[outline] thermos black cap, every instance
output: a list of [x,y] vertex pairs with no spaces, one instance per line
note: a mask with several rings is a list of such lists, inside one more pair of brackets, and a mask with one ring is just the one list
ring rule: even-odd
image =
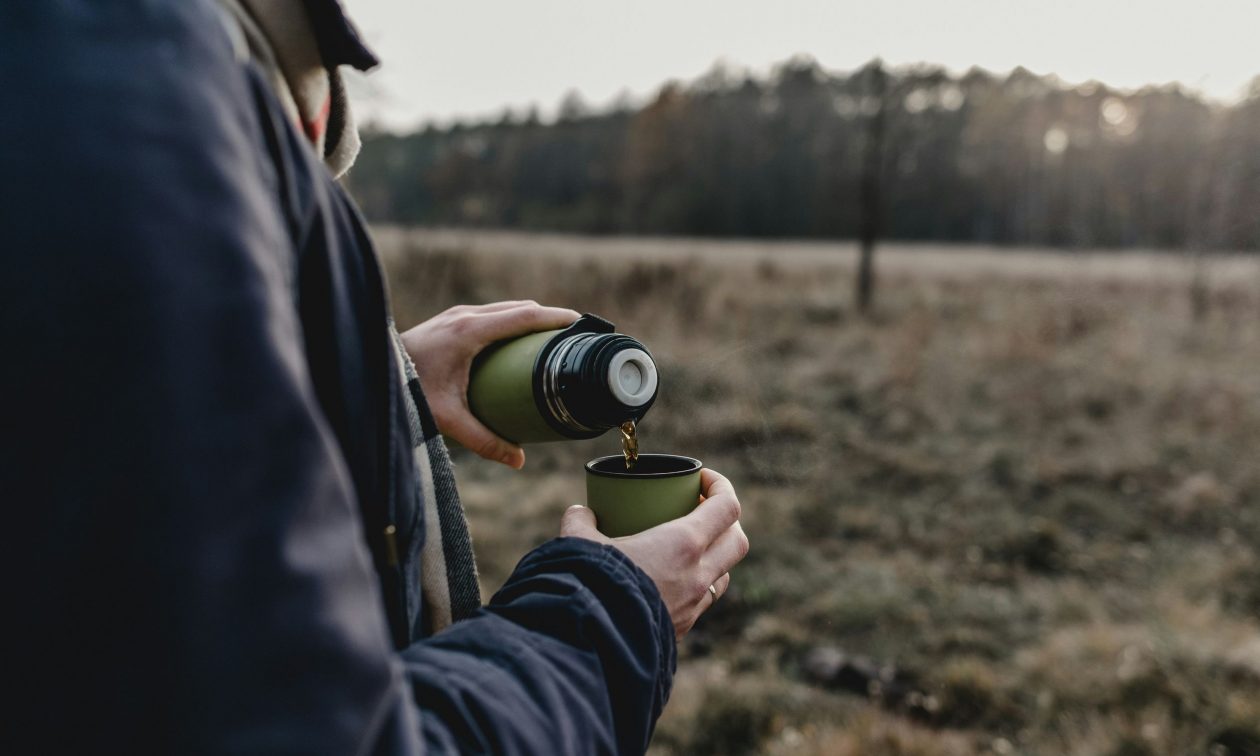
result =
[[615,333],[613,324],[592,315],[585,315],[571,326],[557,334],[540,352],[536,369],[541,410],[556,430],[572,438],[593,438],[626,421],[642,419],[655,400],[659,387],[659,376],[655,362],[645,346],[632,337]]
[[577,340],[565,354],[559,366],[559,387],[563,401],[576,421],[583,426],[605,430],[619,425],[626,420],[642,418],[655,399],[657,386],[655,365],[641,343],[631,337],[620,334],[596,334]]

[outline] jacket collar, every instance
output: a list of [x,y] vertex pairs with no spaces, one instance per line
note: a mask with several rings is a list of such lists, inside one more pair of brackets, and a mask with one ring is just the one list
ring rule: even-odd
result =
[[324,64],[331,69],[339,65],[347,65],[361,71],[366,71],[379,65],[379,60],[363,41],[360,34],[343,10],[340,0],[304,0]]

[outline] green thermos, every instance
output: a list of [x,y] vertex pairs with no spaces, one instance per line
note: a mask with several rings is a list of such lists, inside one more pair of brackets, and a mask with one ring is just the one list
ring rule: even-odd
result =
[[471,411],[488,427],[507,440],[520,444],[562,440],[594,438],[626,421],[642,419],[655,400],[659,382],[656,364],[647,349],[638,340],[616,332],[614,324],[588,313],[564,329],[535,333],[493,344],[475,358],[469,380],[468,398]]

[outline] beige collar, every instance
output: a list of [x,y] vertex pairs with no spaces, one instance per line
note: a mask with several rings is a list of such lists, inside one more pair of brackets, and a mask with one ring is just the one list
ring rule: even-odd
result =
[[335,177],[341,177],[353,164],[361,144],[342,78],[336,67],[325,68],[310,18],[301,0],[220,0],[240,24],[253,59],[264,69],[291,120],[320,156]]

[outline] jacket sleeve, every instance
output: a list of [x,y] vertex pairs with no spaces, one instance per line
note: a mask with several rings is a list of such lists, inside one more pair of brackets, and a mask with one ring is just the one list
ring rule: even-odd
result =
[[425,723],[426,741],[464,752],[521,753],[562,753],[643,753],[666,700],[676,661],[672,622],[650,579],[617,549],[581,539],[560,537],[529,553],[480,615],[458,623],[428,641],[409,648],[403,656],[420,705],[430,717]]
[[650,581],[613,549],[584,542],[555,540],[530,555],[483,613],[401,653],[392,649],[349,474],[311,385],[293,302],[292,245],[249,87],[215,6],[204,0],[55,2],[0,5],[0,76],[15,107],[0,118],[0,228],[6,272],[0,280],[0,387],[3,442],[0,482],[15,539],[5,555],[24,569],[3,571],[14,614],[9,645],[28,658],[9,674],[23,686],[10,722],[48,752],[415,753],[433,749],[549,753],[642,750],[665,697],[674,654],[668,619]]

